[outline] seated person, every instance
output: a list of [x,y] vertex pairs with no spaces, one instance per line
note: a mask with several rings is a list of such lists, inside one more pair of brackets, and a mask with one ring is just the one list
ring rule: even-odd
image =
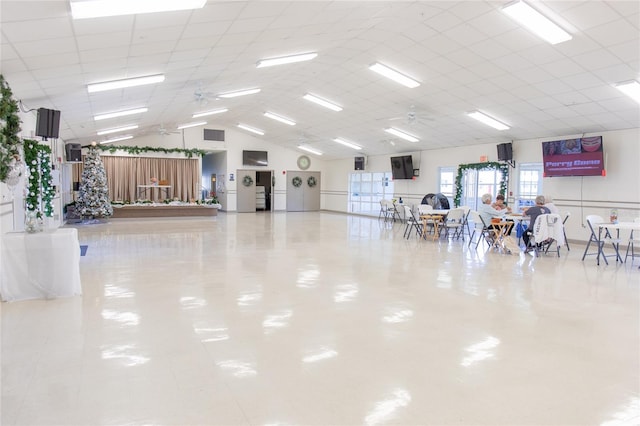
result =
[[[482,204],[478,208],[478,212],[484,221],[486,225],[490,228],[494,228],[491,224],[491,219],[498,218],[502,221],[504,218],[505,214],[511,211],[510,207],[505,206],[505,208],[500,210],[493,207],[491,204],[492,197],[491,194],[484,194],[481,198]],[[508,231],[507,235],[510,235],[511,230]]]
[[508,209],[510,212],[510,208],[508,208],[505,204],[505,199],[504,195],[500,194],[499,193],[496,197],[496,201],[491,205],[494,209],[499,210],[503,210]]
[[533,228],[536,220],[539,215],[544,214],[550,214],[551,212],[549,208],[545,206],[545,197],[541,195],[538,195],[535,200],[536,205],[529,208],[525,211],[524,215],[529,217],[530,223],[528,228],[523,235],[523,239],[526,246],[528,247],[530,238],[533,233]]
[[560,214],[559,210],[553,203],[551,198],[547,196],[546,198],[545,196],[545,202],[544,206],[548,208],[551,212],[553,214]]

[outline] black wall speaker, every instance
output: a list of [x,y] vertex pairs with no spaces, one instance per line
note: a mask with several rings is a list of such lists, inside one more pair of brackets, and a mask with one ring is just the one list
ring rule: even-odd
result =
[[204,130],[203,140],[214,141],[225,141],[225,130],[205,129]]
[[60,111],[56,110],[52,110],[44,108],[39,108],[37,111],[36,132],[36,135],[46,138],[58,138],[59,134],[60,118]]
[[72,187],[73,191],[79,191],[80,186],[80,182],[73,182],[73,186]]
[[67,143],[65,146],[66,158],[67,162],[81,162],[82,160],[81,145],[74,143]]
[[497,147],[498,160],[503,161],[509,161],[513,160],[512,143],[505,143],[501,144],[498,144]]
[[354,169],[357,170],[365,170],[365,157],[355,157],[354,162]]

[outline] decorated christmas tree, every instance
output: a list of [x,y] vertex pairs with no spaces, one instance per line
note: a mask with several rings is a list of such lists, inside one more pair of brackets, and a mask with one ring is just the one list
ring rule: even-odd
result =
[[8,179],[13,180],[13,184],[17,183],[17,178],[22,171],[16,168],[21,163],[20,156],[20,151],[21,141],[18,135],[20,131],[20,120],[17,114],[18,110],[18,104],[12,97],[12,91],[0,73],[0,172],[0,182],[7,182]]
[[85,157],[84,164],[79,191],[79,196],[76,204],[78,213],[83,217],[107,217],[113,215],[113,209],[109,199],[106,173],[99,152],[94,142]]

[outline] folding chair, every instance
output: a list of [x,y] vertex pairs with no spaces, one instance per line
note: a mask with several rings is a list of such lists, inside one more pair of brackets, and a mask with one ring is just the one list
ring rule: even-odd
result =
[[563,228],[565,244],[567,248],[568,251],[570,251],[570,249],[567,237],[566,236],[566,223],[569,218],[571,213],[568,210],[565,214],[565,216],[562,223],[563,224]]
[[528,249],[533,249],[537,258],[542,249],[546,254],[554,242],[556,246],[557,257],[560,257],[560,247],[565,244],[564,235],[565,235],[561,217],[557,214],[542,214],[537,217],[532,229],[533,233],[529,240]]
[[404,207],[405,219],[405,228],[403,236],[408,240],[412,231],[415,230],[418,237],[422,237],[422,224],[415,216],[412,211],[410,207],[405,205]]
[[[630,232],[630,236],[629,237],[624,261],[626,262],[628,257],[631,256],[632,260],[631,263],[632,265],[635,258],[636,257],[640,257],[640,252],[639,254],[635,254],[634,247],[635,244],[640,243],[640,236],[634,236],[634,232],[633,228]],[[633,222],[640,222],[640,219],[636,218]]]
[[493,243],[492,238],[492,234],[493,234],[477,211],[470,209],[468,217],[473,224],[473,229],[468,246],[470,246],[473,241],[473,238],[478,231],[479,235],[477,239],[475,248],[477,249],[479,244],[483,239],[487,241],[490,247]]
[[[586,218],[587,224],[591,233],[588,243],[583,254],[582,260],[584,261],[585,257],[589,255],[596,255],[598,265],[600,256],[604,258],[605,263],[608,265],[607,257],[616,256],[616,261],[618,260],[623,261],[619,254],[619,247],[620,239],[613,239],[609,231],[605,226],[604,230],[600,230],[596,233],[595,229],[600,227],[598,225],[605,222],[600,215],[588,215]],[[611,243],[615,251],[615,254],[606,255],[604,251],[604,247],[607,242]],[[595,243],[598,251],[589,253],[588,251],[591,243]],[[599,234],[601,236],[604,231],[604,237],[599,239]]]
[[450,210],[444,220],[445,236],[448,237],[451,229],[453,231],[452,237],[458,239],[463,234],[464,228],[465,211],[461,208],[455,208]]

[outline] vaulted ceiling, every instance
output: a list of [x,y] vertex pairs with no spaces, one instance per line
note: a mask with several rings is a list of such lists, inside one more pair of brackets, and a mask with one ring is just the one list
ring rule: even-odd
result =
[[[1,70],[24,109],[44,107],[62,111],[60,136],[70,143],[106,139],[95,135],[98,130],[136,124],[135,136],[161,133],[159,129],[174,130],[177,124],[191,122],[193,113],[225,107],[229,112],[208,117],[207,128],[235,127],[239,122],[263,130],[265,135],[256,137],[294,149],[302,142],[324,153],[326,158],[347,158],[358,152],[331,141],[338,136],[363,146],[362,153],[371,155],[576,134],[640,127],[640,105],[614,87],[615,83],[640,79],[640,1],[541,1],[538,7],[550,10],[574,39],[552,46],[520,26],[501,11],[504,1],[214,1],[199,10],[73,20],[68,1],[1,1]],[[152,74],[166,74],[164,83],[88,94],[87,84]],[[384,63],[418,80],[422,85],[411,90],[367,69],[374,62]],[[257,60],[305,52],[318,52],[317,58],[307,62],[257,69]],[[511,127],[500,132],[469,118],[467,112],[481,110]],[[94,122],[93,115],[146,106],[148,113]],[[342,105],[341,112],[331,111],[302,99],[309,92]],[[223,100],[217,94],[244,88],[261,88],[258,94]],[[392,125],[421,139],[416,143],[406,142],[383,131]],[[296,126],[288,126],[263,116],[267,110],[296,121]]]

